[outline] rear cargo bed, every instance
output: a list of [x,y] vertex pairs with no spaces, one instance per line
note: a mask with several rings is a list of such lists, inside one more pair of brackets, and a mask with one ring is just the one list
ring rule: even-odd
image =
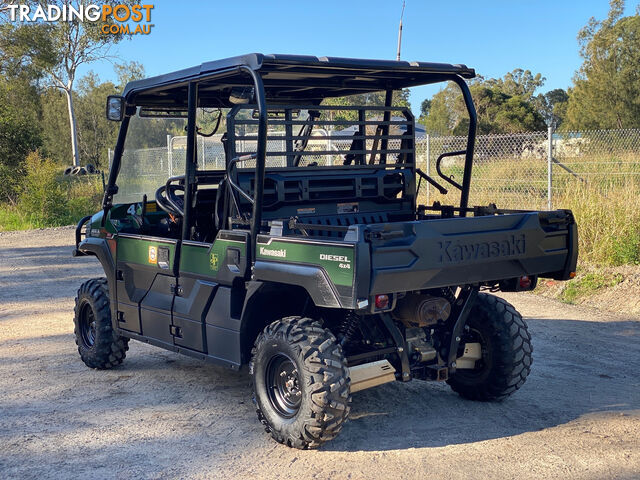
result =
[[413,290],[502,280],[527,275],[535,275],[562,280],[568,279],[571,272],[575,271],[577,259],[577,236],[576,225],[571,213],[567,211],[527,212],[494,216],[436,219],[370,226],[369,240],[371,247],[371,294],[400,292]]

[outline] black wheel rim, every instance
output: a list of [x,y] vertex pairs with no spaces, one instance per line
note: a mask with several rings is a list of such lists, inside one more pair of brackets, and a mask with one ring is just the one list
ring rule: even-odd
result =
[[84,303],[80,311],[79,324],[80,332],[83,343],[88,347],[92,347],[95,343],[96,335],[96,321],[94,311],[90,304]]
[[293,360],[288,356],[284,354],[277,354],[271,358],[266,367],[266,377],[268,397],[271,405],[278,414],[285,418],[292,418],[297,414],[300,408],[302,399],[302,394],[298,370]]

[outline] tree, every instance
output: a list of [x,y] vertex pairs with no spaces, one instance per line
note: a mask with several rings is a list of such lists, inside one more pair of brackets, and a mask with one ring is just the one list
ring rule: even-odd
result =
[[68,165],[72,152],[68,136],[60,133],[68,131],[69,125],[67,114],[67,103],[65,95],[61,90],[51,87],[43,91],[40,97],[42,108],[42,131],[45,157],[46,156],[54,160],[59,164]]
[[591,18],[587,24],[579,33],[580,54],[584,61],[574,78],[574,86],[570,93],[567,112],[567,117],[572,128],[581,129],[631,128],[640,126],[640,72],[638,68],[640,64],[640,6],[634,16],[623,17],[624,7],[624,0],[611,0],[608,17],[601,21]]
[[419,122],[423,123],[428,115],[431,108],[432,103],[431,99],[424,99],[421,104]]
[[[386,93],[382,91],[339,97],[326,98],[323,102],[324,105],[345,106],[384,106]],[[410,108],[409,96],[411,91],[406,87],[405,89],[394,91],[392,97],[392,106],[399,107],[406,107]],[[330,117],[334,120],[343,120],[352,121],[357,119],[357,113],[354,111],[345,111],[330,112]],[[341,128],[335,127],[339,130]]]
[[[4,23],[0,32],[0,53],[11,60],[4,62],[15,68],[26,68],[38,71],[45,75],[51,84],[63,92],[66,100],[71,142],[71,149],[74,165],[79,165],[78,136],[73,93],[77,69],[81,65],[108,58],[110,47],[124,38],[122,34],[102,34],[101,29],[104,24],[101,20],[93,22],[81,22],[75,19],[71,21],[26,23],[19,25]],[[72,6],[77,9],[80,5],[89,4],[84,0],[57,0],[48,2],[49,5],[64,7]],[[123,3],[123,1],[102,3],[112,4]]]
[[422,117],[426,130],[431,133],[447,135],[451,133],[452,127],[452,113],[453,106],[451,105],[447,94],[449,89],[454,85],[448,85],[445,90],[443,90],[437,94],[429,101],[430,105],[429,111]]
[[109,147],[115,145],[119,124],[106,119],[105,112],[105,100],[108,95],[114,95],[118,93],[116,86],[112,82],[100,83],[99,78],[91,72],[78,81],[77,96],[77,110],[78,144],[80,152],[85,160],[99,168],[107,164],[106,153]]
[[534,75],[531,71],[518,68],[508,73],[501,79],[495,80],[491,79],[488,83],[493,84],[502,92],[510,96],[521,96],[525,101],[529,101],[532,97],[535,91],[543,85],[546,79],[539,73]]
[[0,200],[4,201],[14,199],[20,185],[20,181],[24,174],[24,161],[27,155],[38,148],[42,143],[39,129],[19,110],[13,106],[2,101],[2,95],[0,95]]
[[113,65],[118,78],[119,88],[121,90],[123,90],[127,83],[145,78],[145,71],[144,66],[140,63],[136,61],[125,62],[125,63]]
[[[469,87],[473,97],[478,117],[478,133],[483,134],[539,130],[544,128],[544,119],[534,106],[532,98],[534,93],[543,83],[545,79],[539,74],[534,75],[528,70],[517,69],[498,79],[486,79],[479,77],[470,82]],[[423,120],[427,129],[431,133],[462,135],[467,134],[469,122],[468,115],[461,92],[456,84],[450,83],[432,98],[429,111]]]
[[563,89],[559,88],[557,89],[551,90],[534,98],[534,103],[540,113],[544,119],[546,124],[554,129],[558,129],[564,121],[567,113],[567,108],[569,97],[568,93]]

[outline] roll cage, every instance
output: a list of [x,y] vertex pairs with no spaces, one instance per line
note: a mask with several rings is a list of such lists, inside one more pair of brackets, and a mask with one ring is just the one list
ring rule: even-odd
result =
[[[469,210],[468,204],[477,118],[470,92],[465,80],[475,77],[475,71],[463,65],[431,63],[283,55],[252,54],[203,64],[197,67],[130,83],[126,86],[122,96],[125,107],[103,203],[104,212],[111,208],[130,118],[138,107],[187,112],[187,138],[182,238],[188,241],[192,222],[197,160],[196,112],[198,107],[232,108],[227,117],[228,133],[226,171],[231,189],[237,191],[239,201],[250,205],[249,225],[252,249],[256,249],[256,238],[262,226],[265,207],[265,183],[267,158],[278,154],[286,158],[286,169],[298,168],[311,133],[303,129],[296,135],[293,128],[310,121],[294,119],[293,111],[303,109],[319,113],[337,109],[353,111],[357,119],[348,123],[357,126],[343,164],[332,168],[359,169],[409,169],[413,176],[429,182],[441,191],[447,191],[442,185],[415,167],[415,149],[414,120],[409,110],[392,107],[392,92],[403,88],[447,81],[454,81],[461,90],[470,121],[466,149],[441,155],[436,162],[437,171],[441,178],[460,191],[459,207],[446,207],[464,217]],[[319,105],[324,98],[386,91],[384,107],[332,107]],[[461,184],[446,176],[439,170],[442,158],[454,155],[465,155],[464,172]],[[285,149],[278,152],[267,152],[269,124],[279,124],[285,127]],[[250,153],[235,151],[236,140],[247,140],[247,135],[236,135],[236,125],[249,125],[257,130],[251,138],[255,143],[255,151]],[[243,189],[237,175],[237,163],[255,160],[255,166],[247,187]],[[237,112],[249,108],[254,112],[249,119],[238,119]],[[367,118],[366,110],[376,110],[383,117],[372,120]],[[397,135],[390,133],[390,127],[404,125],[404,133]],[[391,149],[388,143],[392,138],[401,140],[401,148]],[[415,214],[417,196],[414,181],[411,211]],[[281,112],[281,118],[269,118],[269,110]],[[368,125],[377,127],[374,136],[367,132]],[[392,155],[396,156],[395,165],[388,164],[387,159]],[[391,115],[394,110],[401,112],[401,121]],[[340,120],[325,121],[327,125],[340,125]],[[248,103],[236,104],[244,101],[236,92],[244,94]],[[440,205],[426,208],[444,211]],[[373,140],[371,147],[367,148],[367,140]]]

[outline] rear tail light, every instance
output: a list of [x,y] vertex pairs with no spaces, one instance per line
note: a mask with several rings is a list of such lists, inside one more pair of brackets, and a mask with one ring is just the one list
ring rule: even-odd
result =
[[375,296],[375,306],[376,308],[381,310],[386,309],[389,305],[389,295],[385,294],[380,294]]
[[532,281],[530,277],[525,275],[525,276],[520,277],[519,281],[519,285],[521,289],[525,290],[530,289],[532,285]]

